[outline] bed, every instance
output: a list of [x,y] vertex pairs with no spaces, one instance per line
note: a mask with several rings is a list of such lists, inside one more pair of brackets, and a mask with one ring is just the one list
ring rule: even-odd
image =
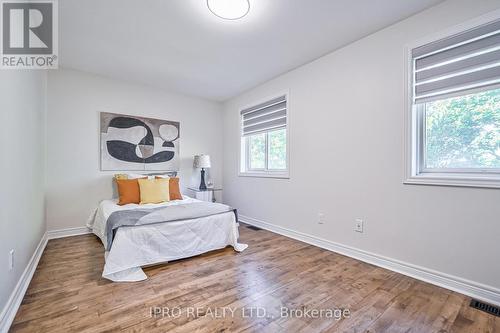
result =
[[[102,201],[89,219],[87,225],[102,242],[105,248],[105,264],[102,276],[107,279],[117,282],[141,281],[147,278],[141,267],[194,256],[210,251],[231,246],[238,252],[245,250],[248,245],[238,243],[239,236],[236,211],[225,205],[203,202],[183,195],[183,199],[159,204],[148,204],[144,205],[130,204],[119,206],[116,199]],[[192,212],[198,210],[197,214]]]

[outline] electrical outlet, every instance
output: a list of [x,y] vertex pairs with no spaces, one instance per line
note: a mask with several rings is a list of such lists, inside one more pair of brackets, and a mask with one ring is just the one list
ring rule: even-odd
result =
[[318,224],[324,224],[325,220],[325,215],[322,213],[318,213]]
[[9,270],[12,270],[14,267],[14,250],[12,250],[14,249],[10,250],[9,255]]
[[355,222],[355,229],[353,229],[357,232],[363,233],[363,220],[361,219],[356,219]]

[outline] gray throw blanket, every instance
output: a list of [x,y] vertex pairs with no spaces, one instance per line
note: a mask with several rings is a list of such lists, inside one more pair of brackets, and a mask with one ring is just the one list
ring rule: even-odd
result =
[[171,222],[200,218],[233,211],[238,222],[237,210],[223,204],[207,202],[197,202],[191,203],[175,205],[150,209],[140,209],[116,211],[111,214],[106,222],[106,228],[107,244],[106,249],[108,252],[111,248],[115,233],[119,227],[128,226],[135,226]]

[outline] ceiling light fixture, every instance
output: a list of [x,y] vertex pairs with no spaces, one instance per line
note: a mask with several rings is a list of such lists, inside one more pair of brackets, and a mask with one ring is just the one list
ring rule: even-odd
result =
[[249,0],[207,0],[207,5],[210,11],[215,15],[223,19],[230,20],[236,20],[242,18],[247,15],[250,9],[250,5]]

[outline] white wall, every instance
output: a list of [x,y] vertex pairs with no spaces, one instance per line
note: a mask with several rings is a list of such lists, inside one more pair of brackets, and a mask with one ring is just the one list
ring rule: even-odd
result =
[[[6,304],[42,237],[46,228],[44,217],[44,136],[45,108],[46,75],[45,71],[12,70],[1,70],[0,75],[0,123],[2,127],[0,131],[0,136],[2,144],[1,169],[2,181],[0,203],[0,313]],[[14,249],[14,270],[9,270],[9,253],[10,249]]]
[[100,200],[111,198],[113,194],[112,177],[115,172],[100,172],[99,111],[111,112],[180,121],[181,186],[186,187],[195,183],[199,177],[199,170],[192,169],[193,155],[203,153],[211,155],[212,163],[210,174],[216,184],[222,183],[222,113],[220,104],[204,100],[171,93],[143,86],[130,84],[72,70],[60,70],[50,72],[48,79],[47,150],[47,221],[49,230],[84,226],[89,216]]
[[[490,189],[403,185],[405,88],[405,45],[440,30],[445,29],[500,7],[499,0],[459,0],[448,1],[385,29],[270,81],[225,103],[224,128],[224,200],[238,209],[241,215],[245,216],[370,252],[495,287],[500,289],[500,265],[497,257],[500,252],[500,190]],[[239,139],[239,108],[286,90],[290,89],[291,175],[290,180],[238,177]],[[353,231],[355,218],[365,218],[365,232],[361,234]],[[326,223],[322,226],[317,223],[317,212],[326,213]]]

